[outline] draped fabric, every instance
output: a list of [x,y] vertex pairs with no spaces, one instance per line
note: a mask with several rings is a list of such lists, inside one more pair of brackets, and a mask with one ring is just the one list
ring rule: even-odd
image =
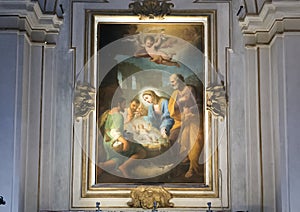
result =
[[114,160],[116,164],[116,169],[130,157],[138,152],[142,149],[144,149],[144,147],[140,144],[134,142],[126,141],[129,142],[129,150],[125,151],[116,152],[112,146],[115,141],[121,136],[123,137],[124,131],[124,119],[122,114],[120,113],[114,113],[112,114],[108,114],[107,119],[105,123],[105,129],[104,127],[105,132],[104,139],[105,142],[103,143],[106,154],[106,160]]
[[152,126],[153,126],[159,129],[166,128],[168,134],[174,123],[174,121],[170,116],[170,114],[168,110],[168,100],[165,99],[161,101],[160,105],[160,109],[161,113],[159,114],[157,114],[154,110],[154,109],[153,105],[149,106],[148,110],[148,114],[147,117],[145,117],[147,121],[151,122]]
[[169,98],[168,110],[170,114],[170,117],[172,117],[174,121],[174,124],[171,130],[176,129],[181,127],[181,115],[180,110],[176,102],[177,96],[179,92],[180,91],[176,90],[172,93],[170,100]]
[[180,138],[181,145],[180,152],[186,152],[188,153],[188,157],[190,161],[190,167],[189,169],[198,174],[200,174],[200,169],[199,160],[200,154],[202,150],[204,142],[203,141],[203,133],[202,129],[199,124],[199,120],[197,116],[193,115],[189,115],[191,116],[185,116],[183,119],[183,126],[182,124],[183,129]]
[[107,119],[105,123],[104,130],[105,130],[104,139],[105,142],[103,143],[106,154],[106,160],[114,160],[116,163],[116,168],[120,166],[125,160],[123,156],[116,152],[112,147],[113,142],[117,140],[122,134],[124,127],[124,119],[121,113],[114,113],[112,114],[108,114]]
[[[192,95],[193,93],[192,88],[186,86],[185,91],[180,93],[178,89],[173,92],[169,101],[168,109],[170,113],[171,118],[173,118],[175,123],[172,128],[170,137],[174,138],[172,132],[176,133],[176,138],[180,145],[179,153],[188,155],[190,163],[189,171],[195,173],[200,174],[199,158],[204,144],[203,137],[202,120],[199,114],[195,108],[197,105],[195,100]],[[178,99],[184,97],[187,100],[183,102],[179,102]],[[182,130],[178,133],[179,129]],[[186,107],[189,110],[185,110]],[[189,111],[186,114],[185,111]]]

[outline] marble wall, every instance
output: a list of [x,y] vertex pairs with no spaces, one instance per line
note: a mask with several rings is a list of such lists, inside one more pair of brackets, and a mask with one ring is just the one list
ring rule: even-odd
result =
[[242,32],[245,39],[246,51],[246,65],[247,77],[245,79],[247,102],[246,112],[248,144],[247,158],[251,167],[248,171],[248,208],[252,211],[293,211],[300,206],[294,199],[298,196],[290,186],[294,188],[299,188],[299,183],[293,180],[293,176],[299,175],[299,171],[295,171],[294,157],[298,157],[290,150],[298,147],[293,129],[297,124],[298,115],[293,107],[296,103],[299,95],[294,91],[299,89],[299,83],[294,81],[290,77],[299,79],[299,73],[296,74],[296,68],[299,64],[295,56],[297,53],[297,47],[299,43],[299,14],[298,12],[299,2],[289,2],[277,1],[270,4],[265,4],[261,13],[257,16],[248,16],[241,23]]

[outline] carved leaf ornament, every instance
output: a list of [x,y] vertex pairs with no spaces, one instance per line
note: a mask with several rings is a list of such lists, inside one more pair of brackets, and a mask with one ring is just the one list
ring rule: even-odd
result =
[[129,7],[135,15],[138,15],[140,20],[149,19],[162,19],[167,15],[171,13],[171,9],[172,7],[173,9],[174,5],[173,3],[169,3],[170,0],[132,0],[135,1],[131,3],[130,2]]

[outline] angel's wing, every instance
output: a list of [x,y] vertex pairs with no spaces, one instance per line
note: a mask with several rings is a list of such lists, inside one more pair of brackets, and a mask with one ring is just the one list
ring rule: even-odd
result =
[[137,57],[150,57],[150,56],[146,51],[144,47],[144,41],[145,37],[146,37],[144,33],[140,32],[134,35],[127,36],[121,41],[125,42],[129,42],[131,46],[132,44],[133,49],[135,49],[134,56]]
[[137,50],[136,49],[134,56],[137,57],[150,57],[150,56],[145,49],[146,48],[141,48]]

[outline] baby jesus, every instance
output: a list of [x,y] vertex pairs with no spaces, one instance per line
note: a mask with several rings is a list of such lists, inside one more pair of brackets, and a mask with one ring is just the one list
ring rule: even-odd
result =
[[137,132],[136,140],[143,142],[154,142],[158,141],[159,137],[160,136],[155,133],[151,132],[151,124],[146,124],[149,126],[146,126],[142,124],[138,124],[136,127],[136,134]]
[[154,127],[152,127],[151,123],[147,122],[142,117],[133,120],[125,125],[125,129],[131,133],[133,134],[133,139],[144,146],[160,146],[160,144],[166,143],[168,139],[162,138],[160,131]]

